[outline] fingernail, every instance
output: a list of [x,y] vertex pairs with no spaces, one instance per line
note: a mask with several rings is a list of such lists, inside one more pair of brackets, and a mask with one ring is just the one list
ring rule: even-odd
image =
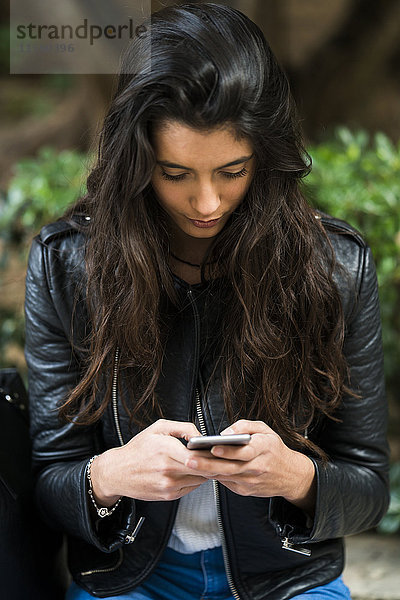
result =
[[234,430],[232,428],[228,428],[223,431],[222,431],[220,435],[227,435],[234,434]]
[[224,449],[220,447],[214,447],[211,451],[213,455],[220,456],[222,456],[224,453]]

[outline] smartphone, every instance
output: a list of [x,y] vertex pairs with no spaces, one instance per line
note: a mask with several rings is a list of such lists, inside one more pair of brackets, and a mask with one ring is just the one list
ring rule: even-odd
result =
[[231,435],[196,436],[190,438],[187,444],[187,448],[193,450],[197,450],[210,449],[214,446],[219,445],[245,445],[249,443],[251,439],[251,434],[233,434]]

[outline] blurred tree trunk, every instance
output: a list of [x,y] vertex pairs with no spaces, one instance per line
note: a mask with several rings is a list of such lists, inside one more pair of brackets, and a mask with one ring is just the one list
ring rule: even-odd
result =
[[311,57],[301,69],[295,70],[288,68],[295,95],[299,100],[301,111],[306,119],[306,128],[311,135],[315,135],[318,130],[336,123],[354,122],[358,126],[363,125],[359,118],[360,112],[365,115],[367,110],[376,111],[375,99],[387,84],[388,79],[394,75],[391,71],[391,60],[399,52],[400,36],[400,2],[396,0],[355,0],[348,18],[332,38],[327,40]]
[[6,187],[8,181],[11,174],[11,166],[21,157],[33,155],[42,145],[50,145],[57,149],[72,148],[85,151],[95,143],[105,111],[110,99],[112,80],[112,76],[106,75],[76,75],[75,80],[75,86],[67,94],[63,102],[56,106],[53,112],[39,119],[35,117],[27,117],[18,123],[2,128],[0,132],[0,185]]

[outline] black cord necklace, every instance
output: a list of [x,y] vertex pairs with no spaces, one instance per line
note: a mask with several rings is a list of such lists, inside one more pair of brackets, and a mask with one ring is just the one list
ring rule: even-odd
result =
[[[177,256],[171,251],[170,250],[170,255],[174,258],[180,262],[196,268],[201,268],[201,264],[196,264],[182,259]],[[212,261],[204,264],[211,264],[217,261],[216,260]]]

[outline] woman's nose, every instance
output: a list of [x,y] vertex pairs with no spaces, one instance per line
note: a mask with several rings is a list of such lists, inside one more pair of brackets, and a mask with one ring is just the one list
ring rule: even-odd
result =
[[196,211],[199,218],[205,219],[220,216],[217,212],[221,202],[220,194],[216,187],[210,184],[204,184],[199,187],[191,197],[190,200],[192,208]]

